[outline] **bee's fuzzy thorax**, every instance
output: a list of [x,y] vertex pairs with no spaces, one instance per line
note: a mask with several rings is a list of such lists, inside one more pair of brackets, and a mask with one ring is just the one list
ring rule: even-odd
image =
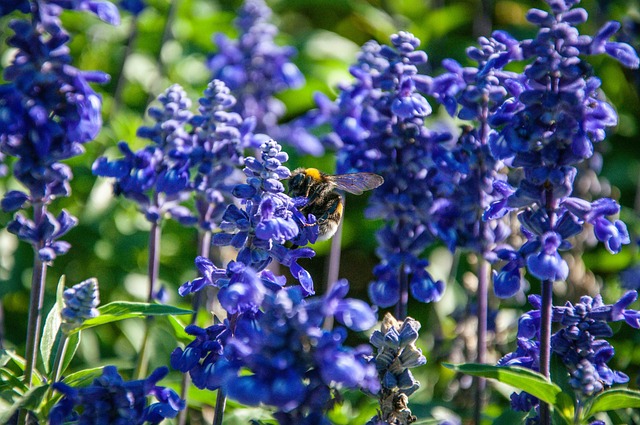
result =
[[316,181],[320,181],[324,180],[322,177],[322,173],[318,169],[314,168],[306,168],[304,171],[305,174],[310,177]]

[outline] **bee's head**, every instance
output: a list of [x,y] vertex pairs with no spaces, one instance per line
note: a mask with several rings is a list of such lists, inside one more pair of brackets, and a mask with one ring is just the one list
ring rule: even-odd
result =
[[289,178],[289,194],[292,196],[309,196],[309,190],[314,184],[322,181],[322,175],[320,171],[314,168],[298,168],[294,170]]

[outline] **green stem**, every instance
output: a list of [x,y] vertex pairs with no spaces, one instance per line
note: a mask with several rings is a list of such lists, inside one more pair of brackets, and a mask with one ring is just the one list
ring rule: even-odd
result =
[[56,355],[52,369],[53,373],[51,381],[53,383],[57,382],[61,375],[62,370],[63,366],[64,360],[68,346],[68,338],[66,333],[62,332]]

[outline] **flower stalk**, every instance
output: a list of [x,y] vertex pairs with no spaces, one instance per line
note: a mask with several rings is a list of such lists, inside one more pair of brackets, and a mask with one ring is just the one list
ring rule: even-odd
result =
[[[40,344],[40,333],[42,321],[42,311],[43,307],[47,265],[40,257],[39,253],[42,243],[37,244],[39,245],[34,245],[34,263],[30,299],[26,342],[25,367],[24,382],[29,388],[32,384],[32,377],[36,364],[38,348]],[[46,206],[42,203],[35,203],[33,206],[35,223],[41,223],[46,213]]]
[[[549,280],[543,280],[541,292],[542,298],[540,338],[540,371],[545,377],[550,378],[551,341],[551,326],[553,299],[553,281]],[[540,408],[540,425],[551,425],[551,414],[549,405],[541,401]]]
[[[152,222],[149,237],[148,274],[149,284],[147,302],[151,303],[155,300],[156,290],[159,273],[160,252],[161,230],[160,222]],[[145,321],[145,327],[143,341],[139,352],[134,376],[138,379],[142,379],[147,375],[148,361],[148,352],[151,330],[153,319],[149,316]],[[156,202],[159,195],[155,194]]]

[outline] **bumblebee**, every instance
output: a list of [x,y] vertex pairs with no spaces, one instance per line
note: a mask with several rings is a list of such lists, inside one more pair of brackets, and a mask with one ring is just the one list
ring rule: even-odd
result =
[[334,175],[325,174],[314,168],[298,168],[292,172],[289,182],[289,196],[294,197],[306,197],[308,201],[300,210],[303,214],[313,214],[316,218],[319,228],[317,241],[322,241],[331,238],[336,232],[343,213],[344,206],[341,195],[334,190],[343,190],[352,194],[359,195],[365,191],[375,189],[383,183],[384,179],[377,174],[365,172]]

